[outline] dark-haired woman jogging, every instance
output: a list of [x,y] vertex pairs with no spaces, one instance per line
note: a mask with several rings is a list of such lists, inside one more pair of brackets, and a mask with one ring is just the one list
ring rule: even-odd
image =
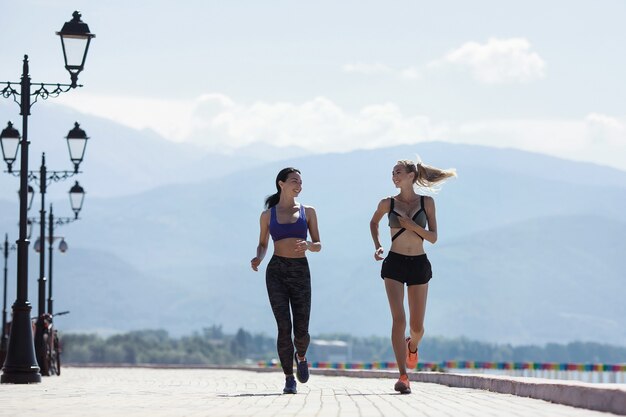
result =
[[[285,386],[282,393],[291,394],[297,393],[293,370],[294,358],[296,363],[296,376],[301,383],[306,383],[309,377],[308,364],[305,356],[310,340],[308,329],[311,303],[311,292],[310,273],[305,251],[319,252],[321,248],[316,213],[313,207],[305,206],[295,200],[302,190],[301,171],[291,167],[282,169],[278,174],[275,182],[277,192],[267,198],[265,202],[266,210],[260,214],[260,235],[256,255],[251,261],[251,268],[256,272],[266,254],[270,234],[274,243],[274,253],[267,266],[266,273],[266,283],[269,299],[278,328],[277,347],[279,357],[285,377]],[[309,233],[311,240],[306,240]]]
[[[379,222],[387,214],[392,238],[391,248],[383,262],[381,271],[392,315],[392,326],[391,339],[400,375],[394,387],[395,391],[406,394],[411,392],[406,368],[414,369],[418,362],[418,346],[424,334],[424,320],[428,287],[428,283],[432,276],[431,265],[424,250],[424,240],[434,244],[437,240],[437,223],[435,213],[435,203],[432,197],[420,195],[415,192],[414,186],[430,189],[448,178],[456,175],[455,170],[443,170],[407,160],[400,160],[394,167],[392,173],[392,182],[400,191],[398,195],[381,200],[370,222],[370,228],[375,247],[375,260],[383,260],[384,250],[379,240]],[[408,296],[410,337],[405,338],[406,322],[404,306],[404,285],[406,285]]]

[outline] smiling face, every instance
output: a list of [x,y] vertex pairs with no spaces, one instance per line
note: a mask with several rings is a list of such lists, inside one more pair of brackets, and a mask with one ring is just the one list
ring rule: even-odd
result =
[[402,164],[397,164],[399,165],[394,166],[392,173],[392,180],[396,188],[401,188],[404,186],[412,186],[415,176],[414,172],[409,172],[406,166]]
[[300,175],[296,172],[292,172],[288,174],[288,175],[285,181],[279,181],[279,185],[281,188],[281,193],[284,193],[289,196],[297,197],[302,190],[302,180]]

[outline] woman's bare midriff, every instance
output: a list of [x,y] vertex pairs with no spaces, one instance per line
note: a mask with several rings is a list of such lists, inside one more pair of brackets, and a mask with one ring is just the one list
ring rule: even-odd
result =
[[[403,255],[410,256],[417,256],[425,253],[424,249],[423,240],[415,233],[406,229],[404,232],[393,241],[391,246],[390,251]],[[401,228],[390,228],[391,236],[394,236]]]
[[306,256],[304,252],[299,253],[295,253],[296,243],[303,240],[299,238],[286,238],[274,242],[274,255],[289,258],[301,258]]

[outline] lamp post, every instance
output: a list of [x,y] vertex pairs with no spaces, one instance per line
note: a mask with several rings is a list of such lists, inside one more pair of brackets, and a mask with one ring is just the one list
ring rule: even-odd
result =
[[[73,127],[68,133],[66,137],[70,159],[74,166],[73,171],[52,171],[48,170],[45,157],[45,153],[42,153],[41,165],[38,171],[28,171],[28,180],[34,182],[39,186],[39,190],[41,197],[41,202],[40,217],[39,221],[33,221],[29,219],[31,226],[33,222],[40,225],[40,240],[45,242],[46,238],[46,225],[45,196],[49,185],[53,182],[57,182],[71,177],[79,173],[79,166],[83,159],[87,142],[89,138],[84,130],[80,128],[79,122],[75,122]],[[38,311],[34,339],[34,346],[36,358],[40,366],[45,357],[45,346],[43,342],[44,324],[42,318],[46,311],[46,283],[47,279],[45,273],[45,250],[39,251],[39,259],[40,263],[38,285]],[[29,184],[28,189],[28,209],[30,209],[34,195],[34,190]],[[15,135],[12,131],[10,135]],[[72,206],[74,203],[71,198]]]
[[[31,91],[28,56],[24,57],[19,91],[13,88],[14,82],[0,83],[5,85],[0,94],[6,98],[11,98],[19,105],[22,118],[22,137],[17,136],[20,148],[20,198],[19,221],[19,238],[17,244],[17,296],[12,308],[13,312],[12,329],[8,345],[7,355],[3,368],[3,373],[0,379],[0,383],[32,383],[41,382],[41,377],[35,356],[30,314],[32,308],[28,300],[28,260],[27,217],[28,157],[28,118],[32,106],[40,97],[43,101],[51,96],[55,97],[77,87],[78,74],[83,70],[90,42],[95,35],[90,32],[88,27],[81,19],[80,13],[75,11],[71,21],[65,23],[61,31],[56,33],[61,39],[66,70],[70,73],[71,84],[54,84],[44,83],[36,84],[36,89]],[[1,137],[3,156],[8,166],[8,172],[12,173],[12,165],[16,158],[16,153],[12,158],[5,153],[5,138]],[[8,144],[15,144],[15,135],[6,138]]]
[[[85,191],[76,181],[70,192],[70,198],[72,205],[72,209],[75,214],[73,218],[67,217],[54,217],[52,204],[50,204],[50,209],[48,223],[48,234],[47,239],[49,244],[48,271],[48,285],[47,314],[54,315],[53,308],[53,245],[55,240],[61,239],[58,250],[62,253],[67,252],[68,246],[63,236],[54,236],[54,230],[55,226],[62,226],[80,220],[78,215],[82,207]],[[41,238],[39,238],[35,241],[34,250],[39,253],[44,249]],[[31,223],[37,223],[37,219],[31,219]],[[80,204],[77,206],[74,204]]]
[[[79,167],[84,157],[87,141],[89,138],[84,130],[80,128],[79,122],[75,122],[74,126],[68,133],[66,137],[70,158],[74,166],[74,171],[49,171],[46,166],[45,153],[43,154],[40,168],[38,172],[34,171],[29,171],[29,179],[38,183],[41,199],[40,219],[38,223],[40,226],[40,239],[44,242],[46,233],[45,202],[45,196],[48,186],[53,182],[57,182],[71,177],[79,173]],[[45,314],[45,284],[46,280],[45,271],[45,251],[40,251],[40,273],[38,283],[38,316]],[[37,350],[37,343],[34,348]],[[70,196],[72,195],[70,190]]]
[[7,328],[7,318],[6,314],[7,294],[7,290],[8,260],[9,252],[16,250],[15,244],[9,245],[8,238],[8,234],[5,234],[5,240],[2,249],[4,257],[4,281],[2,321],[2,336],[0,344],[0,359],[4,360],[6,356],[7,346],[8,341]]

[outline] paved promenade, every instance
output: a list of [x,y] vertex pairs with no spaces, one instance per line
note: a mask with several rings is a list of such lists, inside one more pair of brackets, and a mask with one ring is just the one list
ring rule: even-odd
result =
[[298,395],[282,395],[283,378],[281,373],[215,369],[106,368],[82,368],[66,367],[60,377],[45,377],[41,384],[25,385],[0,385],[0,416],[20,417],[25,416],[67,417],[76,416],[249,416],[262,417],[285,416],[343,416],[348,417],[373,416],[410,417],[505,416],[533,417],[550,416],[575,417],[611,416],[612,414],[584,409],[518,396],[468,388],[461,388],[426,382],[412,382],[412,395],[399,395],[393,391],[394,378],[362,378],[313,374],[308,384],[298,384]]

